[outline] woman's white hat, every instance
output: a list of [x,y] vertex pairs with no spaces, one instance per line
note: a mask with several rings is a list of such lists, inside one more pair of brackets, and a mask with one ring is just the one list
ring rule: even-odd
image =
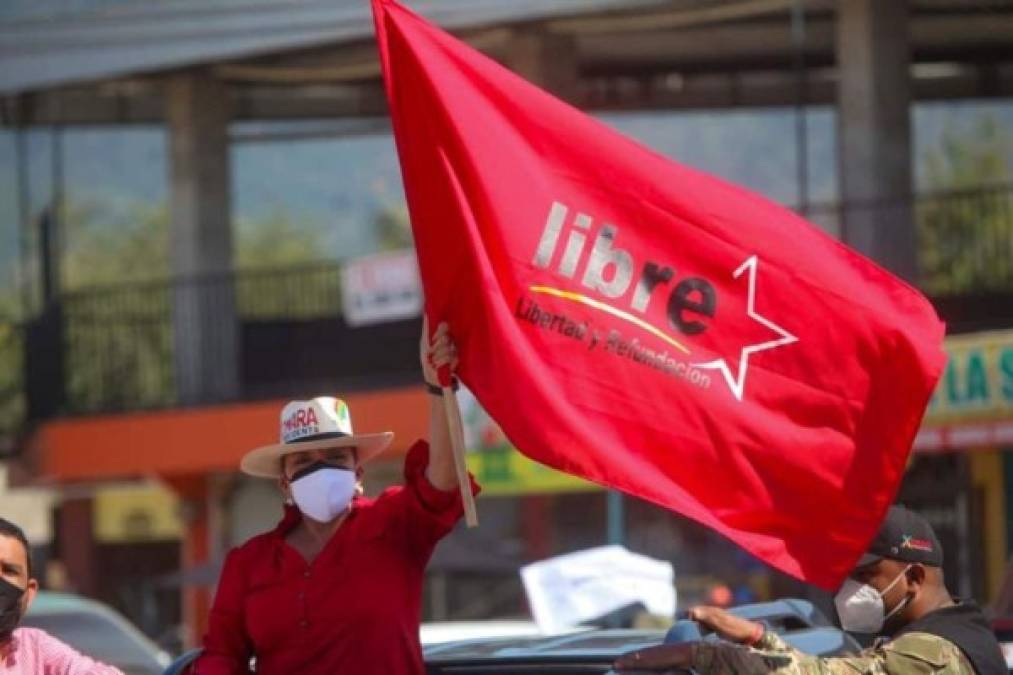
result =
[[354,435],[348,406],[343,400],[332,397],[317,397],[307,401],[291,401],[282,409],[280,421],[280,443],[257,448],[247,453],[241,460],[240,467],[243,472],[253,476],[277,479],[281,474],[281,458],[289,453],[345,447],[356,447],[358,462],[362,464],[376,456],[389,446],[393,438],[393,432]]

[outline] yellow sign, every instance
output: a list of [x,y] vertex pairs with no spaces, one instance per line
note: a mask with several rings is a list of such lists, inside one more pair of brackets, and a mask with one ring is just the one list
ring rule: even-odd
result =
[[532,461],[515,449],[496,422],[486,413],[477,400],[467,389],[462,389],[459,395],[464,425],[465,442],[468,449],[467,460],[468,467],[482,487],[482,496],[507,496],[589,491],[600,489],[597,485]]
[[103,543],[120,543],[175,540],[181,537],[183,529],[179,514],[179,503],[177,497],[167,489],[152,486],[105,488],[96,494],[93,504],[93,520],[96,540]]
[[468,467],[482,487],[482,496],[509,496],[527,494],[539,494],[588,491],[602,489],[597,485],[579,478],[552,469],[531,460],[512,447],[505,446],[494,449],[485,449],[467,454]]
[[1013,330],[953,336],[946,339],[944,346],[948,356],[946,368],[932,399],[925,421],[928,426],[968,421],[993,421],[1013,418]]
[[[928,409],[920,442],[922,450],[975,445],[995,445],[1009,432],[1004,427],[998,431],[990,426],[985,430],[988,442],[980,441],[982,429],[967,427],[968,423],[1013,421],[1013,330],[1005,330],[947,337],[944,346],[949,359]],[[594,484],[543,466],[527,458],[514,449],[498,427],[469,394],[464,394],[462,403],[469,449],[468,466],[483,487],[483,494],[492,496],[586,491],[600,488]],[[933,439],[926,435],[944,433],[953,432],[945,438]]]

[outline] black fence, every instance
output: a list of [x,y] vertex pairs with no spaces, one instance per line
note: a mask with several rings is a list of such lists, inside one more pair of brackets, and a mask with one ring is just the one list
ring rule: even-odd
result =
[[340,265],[328,264],[294,269],[247,272],[188,280],[96,289],[66,294],[29,326],[39,336],[32,341],[27,365],[35,385],[30,388],[27,412],[31,419],[59,415],[138,410],[332,391],[335,385],[362,390],[417,378],[417,341],[421,325],[419,318],[353,328],[344,323],[340,299]]
[[918,267],[917,285],[929,296],[935,298],[1010,292],[1013,288],[1013,185],[997,185],[992,187],[949,191],[918,195],[910,200],[896,201],[814,205],[804,210],[804,215],[813,222],[845,240],[849,240],[849,222],[874,215],[879,237],[895,223],[902,224],[913,220]]
[[[61,415],[124,411],[384,386],[417,378],[418,319],[358,328],[347,326],[342,315],[339,263],[292,269],[250,272],[173,282],[135,284],[66,293],[26,324],[0,320],[0,439],[9,438],[26,422]],[[842,232],[850,215],[866,209],[915,219],[921,285],[953,328],[969,330],[1013,324],[1013,185],[986,189],[920,196],[903,204],[826,206],[809,209],[805,215],[833,232]]]
[[26,386],[24,381],[25,341],[24,327],[18,322],[10,318],[0,318],[0,454],[6,454],[13,450],[16,432],[20,429],[26,416],[27,406]]
[[[62,325],[62,392],[57,382],[50,382],[51,399],[61,400],[60,411],[71,414],[167,407],[190,402],[214,402],[287,393],[263,386],[255,358],[246,358],[247,351],[271,364],[286,356],[288,367],[280,371],[291,373],[294,387],[309,377],[291,364],[300,360],[312,363],[324,348],[310,349],[286,339],[286,332],[304,335],[306,343],[323,342],[338,332],[326,322],[341,323],[339,265],[329,264],[307,267],[212,276],[172,283],[162,282],[93,289],[65,294],[57,305]],[[239,357],[238,382],[222,391],[189,398],[181,393],[177,377],[186,370],[177,363],[175,345],[181,343],[214,359],[214,346],[229,338],[239,341],[224,352]],[[240,327],[236,336],[222,334],[236,331],[215,318],[234,316]],[[210,377],[218,364],[208,364],[205,371],[198,365],[193,370],[198,378]],[[264,334],[275,336],[274,345],[265,344]]]
[[924,196],[915,201],[915,215],[922,288],[931,296],[948,296],[1013,291],[1013,186],[1001,186],[985,190],[971,190]]

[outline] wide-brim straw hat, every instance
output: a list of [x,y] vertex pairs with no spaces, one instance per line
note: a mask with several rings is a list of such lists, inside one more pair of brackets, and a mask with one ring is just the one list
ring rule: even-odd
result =
[[280,443],[259,447],[247,453],[240,462],[242,472],[256,477],[277,478],[281,475],[282,457],[292,453],[346,447],[355,447],[358,463],[362,464],[377,456],[389,446],[394,436],[392,432],[353,434],[350,412],[347,405],[342,399],[321,396],[307,401],[291,401],[282,410],[280,420]]

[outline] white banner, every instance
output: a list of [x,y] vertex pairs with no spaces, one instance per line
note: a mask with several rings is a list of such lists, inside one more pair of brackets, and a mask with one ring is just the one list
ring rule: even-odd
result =
[[345,320],[352,327],[400,320],[420,316],[423,304],[416,257],[413,250],[382,253],[348,261],[343,264],[341,272],[342,301]]
[[568,554],[531,564],[520,569],[522,578],[535,621],[543,633],[556,633],[604,615],[639,601],[652,614],[674,618],[676,610],[676,592],[674,584],[674,570],[672,564],[630,552],[620,545],[611,545]]

